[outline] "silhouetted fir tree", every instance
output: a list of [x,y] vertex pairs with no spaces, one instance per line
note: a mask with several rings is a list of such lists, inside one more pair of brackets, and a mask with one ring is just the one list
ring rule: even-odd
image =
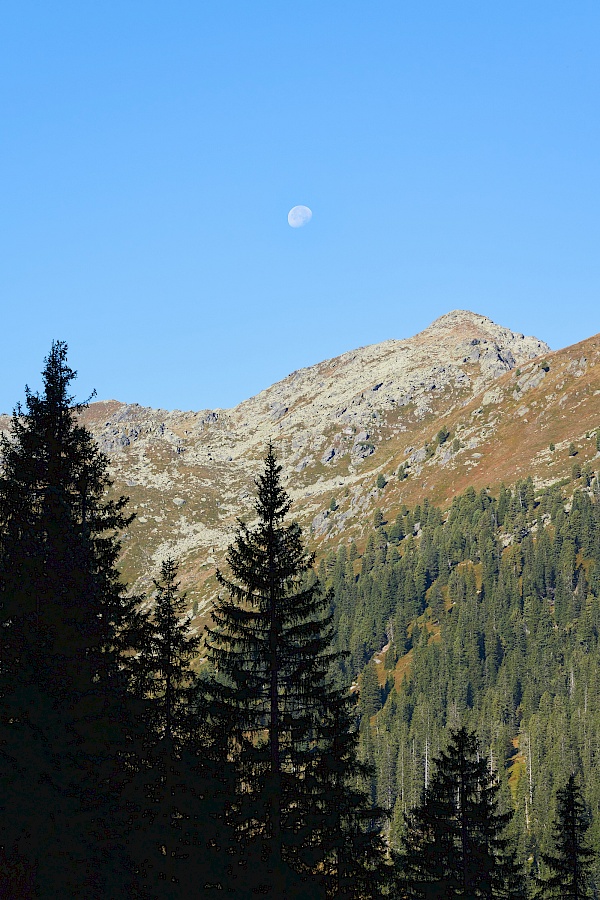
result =
[[403,842],[403,853],[399,861],[402,872],[400,880],[405,896],[457,898],[523,898],[525,894],[522,878],[509,848],[508,840],[501,835],[513,815],[498,812],[499,785],[490,777],[488,760],[479,753],[474,735],[462,728],[451,733],[448,746],[435,761],[436,768],[421,804],[406,818],[406,832]]
[[137,598],[126,596],[116,565],[120,545],[116,534],[132,520],[124,512],[126,498],[110,501],[104,496],[110,484],[106,459],[77,417],[83,405],[74,405],[67,388],[76,375],[67,365],[67,345],[55,341],[44,366],[42,395],[26,390],[26,407],[14,409],[10,436],[1,438],[2,473],[0,477],[0,801],[1,813],[0,840],[7,865],[0,873],[5,895],[10,895],[10,859],[27,866],[36,897],[105,896],[112,891],[111,883],[124,881],[117,838],[113,828],[129,728],[134,726],[126,691],[135,677],[135,651],[143,641],[146,620],[137,610]]
[[165,738],[175,745],[189,743],[189,734],[196,726],[191,715],[191,700],[196,688],[197,678],[190,665],[202,643],[202,638],[191,634],[186,614],[186,595],[179,592],[180,584],[177,580],[178,566],[172,558],[167,558],[161,565],[159,580],[153,580],[156,591],[152,621],[152,635],[150,648],[145,648],[145,654],[152,669],[149,679],[148,689],[151,700],[148,708],[150,729],[160,739]]
[[557,809],[553,829],[554,850],[553,854],[541,854],[542,863],[551,871],[547,878],[537,878],[538,889],[534,897],[543,900],[557,898],[561,900],[586,900],[593,896],[590,885],[592,864],[595,854],[586,841],[586,833],[589,827],[589,817],[576,778],[572,773],[565,787],[557,791]]
[[384,864],[385,847],[381,832],[381,824],[390,812],[372,806],[366,790],[361,785],[368,784],[373,776],[372,767],[358,760],[358,733],[354,698],[341,692],[330,704],[326,715],[321,724],[322,739],[328,751],[319,755],[317,765],[307,774],[315,783],[313,803],[312,839],[321,879],[326,891],[326,896],[342,900],[365,900],[381,896],[383,886],[388,884],[390,868]]
[[326,754],[332,754],[333,737],[327,730],[340,695],[333,681],[332,666],[338,656],[332,649],[330,597],[322,592],[319,582],[308,577],[314,558],[305,551],[298,524],[283,524],[291,503],[280,482],[281,469],[270,446],[263,474],[257,478],[257,524],[251,528],[242,522],[227,557],[232,576],[216,575],[229,596],[215,603],[212,628],[208,629],[208,654],[216,673],[214,706],[231,735],[230,750],[239,774],[236,807],[238,834],[250,861],[246,873],[248,894],[264,893],[274,897],[317,897],[323,895],[316,873],[321,869],[320,863],[331,851],[329,840],[324,838],[325,807],[323,761]]
[[223,889],[228,864],[227,849],[233,842],[225,823],[226,790],[234,787],[223,778],[228,765],[222,747],[212,745],[206,725],[207,712],[198,678],[190,666],[203,639],[191,634],[186,613],[186,594],[180,594],[175,560],[169,558],[162,563],[159,580],[154,581],[156,591],[151,638],[141,654],[140,666],[147,699],[144,750],[138,772],[130,781],[126,793],[131,824],[127,838],[129,850],[135,862],[142,887],[154,897],[187,898]]
[[457,896],[459,885],[452,867],[452,861],[454,854],[454,843],[451,829],[444,827],[444,823],[451,820],[456,812],[452,798],[438,796],[436,790],[424,789],[422,804],[404,816],[405,829],[402,839],[402,854],[395,859],[399,870],[398,889],[401,898],[425,898],[431,900]]

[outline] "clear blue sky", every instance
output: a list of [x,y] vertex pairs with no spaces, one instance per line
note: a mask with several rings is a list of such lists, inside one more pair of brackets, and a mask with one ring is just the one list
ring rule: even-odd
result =
[[[0,25],[0,290],[3,336],[0,358],[0,410],[9,410],[22,395],[25,382],[37,388],[42,361],[54,337],[67,340],[81,398],[95,386],[100,397],[184,410],[233,405],[296,369],[363,344],[410,336],[452,308],[468,308],[560,347],[600,331],[600,4],[597,0],[512,2],[397,0],[168,0],[8,1]],[[286,213],[296,203],[311,206],[314,219],[303,228],[289,228]]]

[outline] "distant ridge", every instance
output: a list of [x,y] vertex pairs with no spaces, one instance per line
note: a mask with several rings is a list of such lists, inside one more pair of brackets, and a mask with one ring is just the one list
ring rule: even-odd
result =
[[[200,626],[215,589],[214,572],[230,542],[237,516],[253,518],[253,483],[269,440],[274,441],[294,503],[293,512],[305,529],[308,540],[319,552],[354,537],[360,546],[376,507],[392,518],[402,503],[413,504],[426,498],[445,507],[468,486],[496,488],[531,473],[539,485],[570,474],[569,443],[577,444],[579,463],[595,459],[595,431],[600,425],[599,340],[597,336],[555,353],[542,340],[506,329],[478,313],[453,309],[413,337],[364,346],[297,371],[231,409],[171,412],[112,401],[93,403],[82,415],[109,458],[117,492],[128,494],[138,516],[123,544],[123,576],[138,589],[151,587],[150,579],[166,555],[173,554],[180,562],[183,584],[197,608]],[[382,490],[375,486],[380,474],[388,484]]]

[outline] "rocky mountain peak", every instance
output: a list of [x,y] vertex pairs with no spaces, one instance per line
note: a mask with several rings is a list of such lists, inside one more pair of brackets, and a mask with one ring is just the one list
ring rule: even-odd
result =
[[462,390],[467,386],[476,391],[515,366],[550,350],[548,345],[536,338],[517,334],[492,322],[489,318],[466,311],[456,310],[439,318],[423,331],[410,339],[390,340],[357,349],[310,367],[299,370],[230,411],[230,421],[238,423],[253,423],[258,441],[263,443],[273,431],[294,432],[303,429],[322,431],[334,423],[364,429],[371,421],[374,412],[415,404],[424,412],[430,408],[431,392],[445,390],[451,386]]
[[[282,463],[296,514],[316,537],[361,525],[368,505],[376,501],[368,485],[380,471],[394,470],[404,460],[418,472],[431,433],[502,375],[549,349],[542,341],[510,331],[475,313],[457,310],[442,316],[414,337],[365,346],[299,370],[233,408],[185,412],[154,409],[111,401],[92,404],[84,416],[104,451],[109,455],[116,489],[129,495],[138,517],[124,546],[125,575],[142,589],[167,553],[181,559],[183,580],[193,597],[222,557],[238,515],[252,517],[253,478],[261,466],[268,441],[273,440]],[[325,510],[333,495],[347,497],[333,517]]]
[[[137,518],[124,538],[122,562],[124,579],[136,589],[152,591],[152,580],[167,555],[179,560],[181,577],[200,627],[215,591],[214,566],[222,566],[238,517],[253,520],[254,478],[261,468],[268,440],[274,443],[294,505],[293,510],[312,547],[326,549],[355,538],[359,545],[370,528],[375,507],[392,519],[402,504],[418,504],[425,498],[444,507],[468,486],[497,488],[531,474],[538,486],[571,474],[573,441],[578,465],[591,464],[596,452],[596,432],[600,423],[600,337],[552,353],[542,340],[511,331],[476,313],[454,309],[413,337],[365,346],[299,370],[233,408],[182,412],[148,408],[114,401],[93,402],[81,415],[109,459],[116,494],[127,494]],[[3,417],[0,428],[9,428],[9,417]]]

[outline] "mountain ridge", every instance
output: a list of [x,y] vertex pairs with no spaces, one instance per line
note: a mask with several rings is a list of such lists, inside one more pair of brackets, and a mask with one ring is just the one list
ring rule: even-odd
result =
[[[109,459],[115,492],[128,494],[137,517],[123,541],[123,576],[139,590],[152,590],[151,579],[167,554],[179,559],[182,582],[201,621],[216,590],[214,572],[232,539],[238,517],[253,520],[254,476],[260,471],[267,444],[272,440],[284,470],[284,483],[293,500],[293,513],[305,530],[310,546],[319,552],[353,538],[359,543],[378,506],[388,515],[403,503],[414,503],[426,497],[444,507],[470,483],[493,487],[531,473],[539,484],[570,472],[569,441],[579,441],[578,460],[583,463],[595,456],[595,443],[584,440],[585,431],[600,426],[600,375],[597,337],[555,352],[543,341],[509,330],[474,312],[455,310],[440,317],[414,337],[368,345],[296,371],[231,409],[188,411],[152,409],[113,400],[93,402],[81,415]],[[385,488],[376,487],[379,475],[387,483]],[[547,449],[551,442],[558,448],[554,455]]]

